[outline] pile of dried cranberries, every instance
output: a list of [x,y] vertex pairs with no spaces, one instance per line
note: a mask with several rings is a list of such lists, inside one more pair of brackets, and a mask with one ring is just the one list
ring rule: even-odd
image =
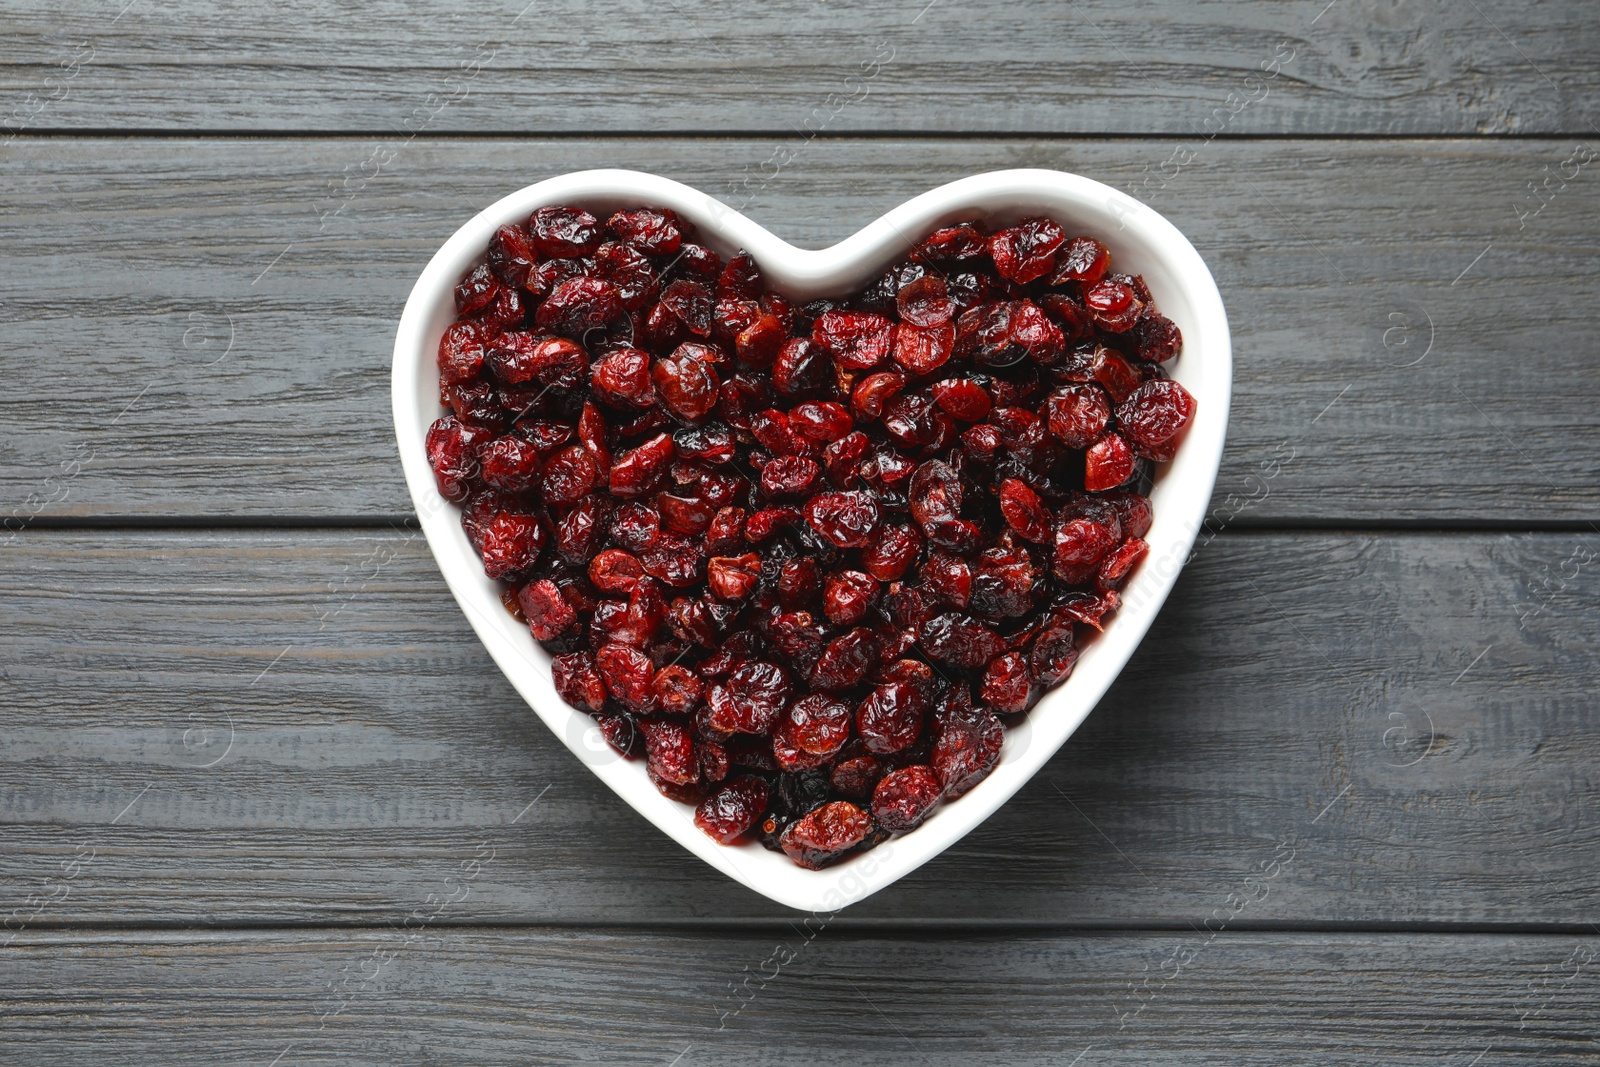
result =
[[427,453],[442,495],[463,505],[462,522],[490,577],[509,582],[504,599],[554,657],[554,685],[568,703],[591,714],[616,750],[646,756],[649,777],[666,796],[697,806],[696,824],[723,844],[752,835],[815,868],[917,826],[941,800],[966,793],[997,765],[1005,716],[1019,716],[1074,668],[1080,639],[1101,627],[1147,547],[1150,463],[1171,460],[1196,404],[1162,369],[1182,341],[1139,277],[1111,273],[1107,248],[1041,217],[987,234],[976,222],[939,229],[857,296],[799,304],[766,289],[750,255],[723,260],[671,211],[640,207],[601,220],[580,209],[548,206],[494,234],[485,259],[456,288],[457,317],[437,353],[445,415],[427,433]]

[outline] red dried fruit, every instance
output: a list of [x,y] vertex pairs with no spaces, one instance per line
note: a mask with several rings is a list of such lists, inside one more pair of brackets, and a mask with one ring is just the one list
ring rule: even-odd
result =
[[621,294],[615,285],[600,278],[580,275],[561,282],[539,306],[534,317],[535,324],[541,330],[557,333],[580,341],[588,331],[602,329],[623,312]]
[[877,826],[891,832],[903,832],[913,830],[928,817],[943,795],[943,787],[933,767],[917,764],[891,772],[878,783],[874,791],[871,804],[872,816]]
[[716,372],[710,363],[685,350],[689,345],[682,345],[671,355],[657,361],[650,372],[655,391],[663,406],[679,418],[691,422],[697,421],[707,416],[717,404],[720,384]]
[[1046,419],[1051,434],[1068,448],[1087,449],[1104,430],[1111,416],[1111,405],[1104,391],[1097,384],[1063,386],[1051,394],[1045,402]]
[[1031,674],[1025,656],[1018,652],[1010,652],[991,661],[985,672],[981,687],[981,699],[998,712],[1005,714],[1019,714],[1031,706],[1035,695]]
[[1092,284],[1098,282],[1104,275],[1110,264],[1110,253],[1105,247],[1092,238],[1081,236],[1071,239],[1057,254],[1057,268],[1051,279],[1051,285],[1058,285],[1070,281],[1077,281]]
[[469,322],[458,322],[449,327],[440,339],[437,361],[442,384],[456,384],[471,381],[477,378],[482,371],[485,359],[485,341],[482,328],[477,324]]
[[557,258],[583,255],[597,248],[601,239],[601,230],[597,219],[585,211],[561,206],[548,206],[537,209],[529,219],[528,230],[540,253],[546,257]]
[[953,667],[970,670],[982,669],[992,659],[1005,651],[1005,643],[994,629],[969,616],[954,611],[936,616],[923,625],[919,634],[919,644],[930,658]]
[[863,841],[871,825],[870,817],[858,807],[846,801],[832,801],[813,810],[784,829],[779,838],[781,848],[800,866],[810,869],[820,869]]
[[653,544],[640,551],[640,561],[648,575],[675,587],[693,586],[703,578],[705,570],[705,558],[700,544],[668,533],[661,533]]
[[1097,492],[1113,489],[1121,485],[1131,477],[1134,469],[1135,455],[1127,440],[1115,432],[1108,432],[1091,445],[1086,454],[1085,489],[1091,492]]
[[1136,368],[1117,350],[1101,345],[1095,350],[1090,368],[1093,379],[1102,386],[1114,402],[1119,404],[1141,385],[1144,379],[1140,371]]
[[929,374],[945,363],[951,357],[955,340],[955,327],[949,323],[932,327],[923,327],[902,323],[895,327],[893,345],[893,357],[895,362],[912,374],[920,375]]
[[755,775],[746,774],[736,778],[700,802],[695,814],[695,824],[710,837],[724,845],[732,844],[758,822],[769,802],[770,790],[766,780]]
[[612,233],[649,255],[670,255],[678,251],[685,236],[676,214],[666,209],[642,208],[614,213],[605,225]]
[[759,660],[740,665],[727,678],[711,687],[707,695],[708,721],[716,729],[725,733],[769,735],[790,701],[792,690],[784,670],[776,664]]
[[602,712],[606,698],[605,687],[592,655],[586,652],[573,652],[553,657],[552,663],[552,678],[555,689],[566,703],[577,709],[592,712]]
[[1117,281],[1106,279],[1088,288],[1084,294],[1084,303],[1096,326],[1113,333],[1122,333],[1132,328],[1139,316],[1142,306],[1130,285]]
[[1096,588],[1104,591],[1118,589],[1131,571],[1148,552],[1148,544],[1141,539],[1129,538],[1101,560],[1097,569],[1095,582]]
[[761,487],[767,496],[777,498],[802,496],[809,492],[817,481],[820,471],[818,464],[809,458],[797,456],[783,456],[770,461],[761,471]]
[[679,665],[668,665],[658,670],[652,682],[657,707],[661,713],[684,716],[692,715],[701,704],[704,690],[703,681],[692,671]]
[[827,576],[823,593],[823,610],[829,621],[837,626],[853,626],[864,618],[878,593],[879,583],[869,575],[859,571],[847,570]]
[[535,488],[541,468],[538,452],[533,445],[520,437],[508,436],[490,442],[479,452],[482,478],[489,485],[510,492],[526,492]]
[[600,472],[591,454],[579,444],[565,448],[557,453],[546,463],[539,482],[541,497],[548,506],[559,508],[574,505],[599,484]]
[[985,708],[952,709],[938,717],[938,727],[930,761],[947,798],[959,797],[983,780],[997,765],[1004,740],[1003,726],[993,714]]
[[[468,532],[469,540],[483,561],[486,575],[493,579],[513,579],[532,570],[544,545],[545,532],[537,516],[517,510],[492,508],[482,521],[473,520]],[[463,526],[468,526],[468,516],[463,514]]]
[[448,500],[459,503],[465,501],[471,492],[471,484],[480,474],[479,451],[492,435],[489,430],[464,423],[454,416],[444,416],[432,424],[426,436],[426,452],[440,493]]
[[1196,401],[1180,384],[1169,379],[1154,379],[1139,386],[1117,408],[1118,427],[1121,434],[1141,453],[1161,448],[1178,435],[1189,425],[1196,408]]
[[863,570],[876,579],[886,582],[900,580],[922,549],[923,539],[914,527],[906,524],[886,524],[870,539],[861,554],[860,563]]
[[554,583],[547,578],[519,588],[517,596],[518,604],[527,620],[533,637],[541,641],[551,641],[568,631],[577,621],[577,614]]
[[596,397],[616,407],[646,407],[655,403],[649,356],[638,349],[626,347],[612,351],[591,366],[591,387]]
[[693,736],[682,723],[671,719],[643,719],[638,724],[645,741],[649,769],[657,778],[674,785],[689,785],[700,781],[699,761],[694,748]]
[[969,379],[949,379],[933,384],[931,391],[938,406],[956,419],[963,422],[979,422],[989,414],[992,404],[990,396],[978,383]]
[[867,800],[887,768],[874,756],[859,756],[841,761],[835,765],[830,775],[830,784],[834,791],[849,799],[858,800]]
[[1020,284],[1026,284],[1048,274],[1055,265],[1056,252],[1066,238],[1058,224],[1047,218],[1028,218],[1017,226],[999,231],[990,238],[989,249],[997,271],[1004,279]]
[[806,521],[827,542],[837,548],[859,548],[868,542],[879,521],[879,509],[877,503],[870,494],[858,491],[820,493],[807,501],[803,510]]
[[454,294],[456,310],[463,314],[471,314],[480,310],[489,305],[502,291],[502,283],[497,279],[489,266],[485,264],[477,267],[456,287]]
[[790,773],[819,768],[826,763],[849,741],[853,716],[847,704],[822,694],[810,694],[790,707],[773,732],[773,755],[779,768]]
[[832,356],[840,366],[850,370],[866,370],[878,365],[888,356],[891,349],[894,323],[883,316],[865,312],[829,311],[818,317],[813,330],[812,339]]
[[653,666],[648,657],[638,649],[625,644],[613,642],[602,647],[595,655],[596,665],[610,697],[632,712],[644,714],[654,710]]
[[867,749],[878,754],[894,753],[909,748],[921,734],[928,704],[926,696],[916,685],[892,681],[877,685],[858,708],[855,719],[857,732]]
[[838,692],[857,686],[880,660],[882,653],[882,642],[872,630],[857,626],[829,642],[811,672],[810,681],[815,688],[830,692]]
[[998,495],[1001,512],[1008,525],[1026,540],[1036,543],[1048,543],[1053,537],[1053,524],[1049,513],[1033,490],[1019,479],[1009,478],[1002,481]]
[[761,557],[753,552],[736,557],[712,557],[707,564],[707,580],[712,592],[721,599],[732,601],[742,600],[753,592],[760,578],[761,568]]
[[617,497],[632,498],[646,495],[658,488],[667,476],[675,451],[672,436],[660,434],[650,440],[622,454],[611,466],[608,479],[610,492]]

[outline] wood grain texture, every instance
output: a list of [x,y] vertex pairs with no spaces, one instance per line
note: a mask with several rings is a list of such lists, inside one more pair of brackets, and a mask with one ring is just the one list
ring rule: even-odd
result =
[[826,925],[738,933],[539,930],[197,933],[29,937],[5,949],[8,980],[0,1033],[8,1054],[30,1064],[370,1063],[715,1064],[1018,1064],[1326,1065],[1330,1063],[1435,1064],[1592,1064],[1600,1054],[1600,937],[1376,935],[1151,933],[1147,934],[845,937]]
[[[1591,132],[1600,35],[1583,0],[1487,0],[1476,6],[1438,0],[1400,5],[1384,0],[1123,4],[1102,0],[1020,6],[991,0],[938,0],[862,6],[795,0],[734,5],[541,2],[467,7],[442,3],[374,3],[350,12],[302,2],[264,7],[222,1],[176,4],[143,0],[82,12],[31,0],[8,5],[6,39],[0,47],[0,106],[37,129],[416,130],[480,132],[945,131],[1178,134],[1221,128],[1228,133],[1402,134]],[[1257,81],[1272,58],[1288,58],[1272,81]]]
[[[758,140],[419,141],[40,140],[16,142],[0,164],[1,313],[10,356],[0,367],[0,515],[12,520],[341,518],[382,521],[409,513],[390,428],[388,371],[395,320],[421,264],[460,222],[503,193],[553,173],[612,164],[657,170],[733,200],[789,240],[813,246],[838,241],[907,196],[975,171],[1040,165],[1082,172],[1145,197],[1190,236],[1218,276],[1235,336],[1236,382],[1230,437],[1215,504],[1217,522],[1573,522],[1600,519],[1600,427],[1592,417],[1592,367],[1600,352],[1600,279],[1591,268],[1600,233],[1600,188],[1590,164],[1537,214],[1518,220],[1525,183],[1570,157],[1565,141],[1190,142],[1195,158],[1170,178],[1173,142],[816,141],[767,185],[729,186],[772,147]],[[362,166],[379,149],[398,153],[378,177],[364,180]]]
[[[397,922],[487,847],[497,858],[442,922],[669,922],[791,915],[703,865],[629,810],[548,733],[502,677],[462,618],[420,539],[391,533],[26,533],[0,552],[0,616],[14,621],[0,685],[8,722],[0,757],[0,886],[13,932],[52,923],[289,924]],[[847,912],[840,922],[1118,925],[1203,923],[1286,848],[1293,860],[1231,924],[1400,923],[1553,924],[1581,930],[1600,917],[1594,873],[1597,789],[1595,564],[1565,535],[1224,535],[1202,550],[1121,678],[1078,734],[1011,803],[942,857]]]

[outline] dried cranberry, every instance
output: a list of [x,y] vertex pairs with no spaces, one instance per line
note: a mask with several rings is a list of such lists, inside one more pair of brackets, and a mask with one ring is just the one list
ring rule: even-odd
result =
[[883,361],[891,350],[894,323],[880,315],[863,312],[829,311],[818,317],[813,330],[813,340],[830,354],[840,366],[852,370],[870,369]]
[[757,823],[769,802],[769,786],[765,780],[755,775],[746,774],[738,777],[704,799],[696,809],[695,824],[703,831],[721,844],[731,844]]
[[878,524],[880,512],[877,503],[869,493],[855,491],[819,493],[806,502],[804,513],[807,522],[824,540],[838,548],[859,548],[867,543]]
[[860,705],[856,714],[856,730],[866,747],[874,753],[883,754],[898,752],[911,746],[921,734],[927,707],[926,695],[914,685],[901,682],[887,682],[876,687]]
[[1118,429],[1136,451],[1158,449],[1183,431],[1192,419],[1196,406],[1194,398],[1178,383],[1169,379],[1154,379],[1138,387],[1117,408]]
[[846,801],[832,801],[813,810],[784,829],[780,837],[781,848],[799,865],[811,869],[821,869],[864,840],[871,825],[870,817],[858,807]]
[[875,825],[891,832],[902,832],[914,829],[928,817],[941,798],[944,789],[933,767],[918,764],[892,771],[877,784],[872,797],[871,810]]
[[600,243],[601,231],[597,218],[584,211],[560,206],[549,206],[535,210],[529,221],[528,230],[539,252],[545,257],[558,258],[579,256],[595,250]]
[[678,251],[685,235],[674,212],[662,209],[642,208],[612,214],[606,225],[611,232],[650,255],[670,255]]
[[1047,218],[1028,218],[1017,226],[999,231],[990,238],[989,249],[997,271],[1004,279],[1021,284],[1033,281],[1049,273],[1055,264],[1056,251],[1066,238],[1058,224]]
[[1004,642],[992,628],[966,615],[952,612],[936,616],[923,625],[919,637],[922,648],[930,658],[954,667],[971,670],[980,669],[1005,650]]
[[1135,456],[1132,448],[1126,439],[1114,432],[1106,432],[1086,452],[1085,489],[1095,492],[1113,489],[1128,481],[1134,470]]
[[595,712],[603,710],[606,694],[605,686],[591,654],[584,652],[573,652],[554,657],[551,666],[553,683],[557,692],[567,704],[580,710]]
[[426,450],[439,492],[447,499],[458,503],[464,501],[471,492],[472,482],[480,475],[479,452],[491,435],[487,430],[464,423],[453,416],[444,416],[431,426],[426,437]]
[[717,729],[727,733],[770,734],[788,704],[792,691],[786,674],[782,668],[772,662],[757,661],[741,665],[730,674],[726,681],[713,685],[708,694],[709,721]]
[[945,796],[954,798],[962,795],[987,777],[997,764],[1004,739],[1003,726],[987,708],[964,709],[955,709],[939,717],[937,733],[930,760],[940,782]]

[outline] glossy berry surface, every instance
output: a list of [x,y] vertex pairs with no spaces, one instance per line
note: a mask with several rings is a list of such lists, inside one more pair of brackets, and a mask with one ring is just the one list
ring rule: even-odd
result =
[[427,432],[426,453],[442,497],[460,506],[464,530],[511,611],[552,654],[551,677],[562,700],[591,716],[616,752],[640,760],[662,794],[694,807],[695,825],[719,843],[781,850],[803,867],[821,868],[916,827],[982,781],[999,763],[1007,728],[1072,672],[1082,646],[1109,623],[1146,554],[1153,515],[1147,491],[1157,465],[1173,459],[1196,412],[1195,400],[1166,370],[1183,350],[1180,328],[1157,310],[1143,279],[1117,272],[1106,247],[1043,216],[992,229],[974,221],[940,228],[853,296],[800,304],[768,288],[749,254],[723,259],[675,212],[647,206],[602,213],[556,204],[499,229],[455,291],[457,315],[437,346],[442,415]]

